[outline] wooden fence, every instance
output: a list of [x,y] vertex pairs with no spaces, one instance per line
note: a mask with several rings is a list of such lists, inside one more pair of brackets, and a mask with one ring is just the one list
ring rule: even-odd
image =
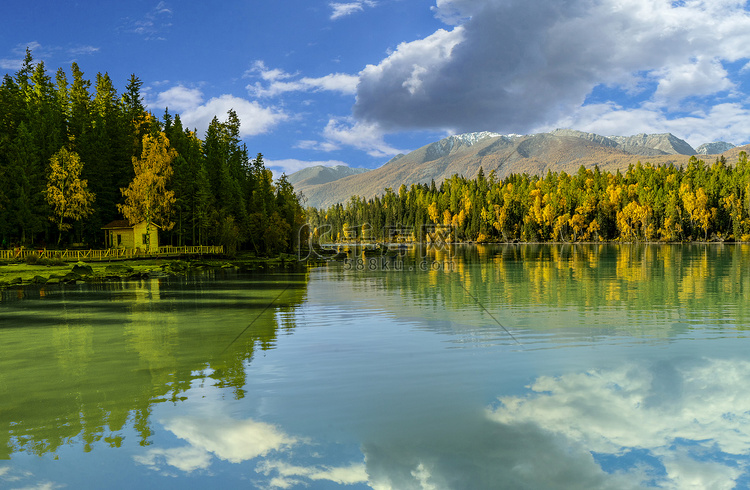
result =
[[35,254],[40,258],[52,259],[57,258],[67,262],[88,261],[103,261],[145,258],[164,258],[191,255],[221,255],[225,252],[223,246],[189,246],[183,247],[163,246],[155,250],[151,250],[114,248],[97,250],[92,249],[86,250],[57,250],[20,248],[4,250],[0,250],[0,260],[24,260],[29,256]]

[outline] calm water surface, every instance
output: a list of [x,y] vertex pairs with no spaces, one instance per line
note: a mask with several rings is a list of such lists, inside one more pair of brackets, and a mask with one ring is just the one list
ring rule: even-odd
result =
[[345,488],[350,489],[747,488],[750,484],[750,246],[742,245],[510,245],[497,245],[408,253],[404,258],[332,264],[301,273],[238,274],[217,272],[195,277],[4,291],[0,299],[0,488]]

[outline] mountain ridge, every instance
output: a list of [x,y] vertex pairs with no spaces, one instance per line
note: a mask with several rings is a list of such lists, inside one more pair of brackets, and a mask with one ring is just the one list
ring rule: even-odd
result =
[[[438,185],[456,173],[472,179],[482,167],[486,176],[493,170],[498,178],[504,178],[512,173],[544,174],[548,171],[574,173],[582,166],[589,168],[597,165],[603,170],[625,170],[631,164],[642,163],[685,165],[693,154],[702,157],[710,154],[701,154],[686,142],[670,133],[654,134],[642,133],[630,136],[606,136],[569,129],[557,129],[550,132],[527,135],[505,135],[488,132],[471,133],[450,136],[424,146],[404,155],[398,155],[380,167],[361,174],[345,176],[339,179],[320,184],[294,186],[307,197],[309,206],[324,207],[348,200],[353,194],[367,199],[383,194],[386,188],[397,190],[401,184],[429,183],[434,180]],[[700,145],[704,152],[732,146],[723,153],[730,162],[742,149],[727,143]]]
[[287,180],[296,188],[306,186],[323,184],[337,180],[347,176],[363,173],[371,169],[350,167],[343,165],[327,166],[317,165],[302,169],[287,176]]

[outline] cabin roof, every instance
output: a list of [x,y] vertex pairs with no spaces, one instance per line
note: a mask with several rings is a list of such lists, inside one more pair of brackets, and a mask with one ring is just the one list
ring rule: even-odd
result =
[[102,229],[114,229],[131,228],[134,226],[130,224],[128,220],[115,220],[102,227]]
[[[133,229],[137,225],[141,223],[135,223],[131,224],[128,220],[115,220],[100,228],[103,229]],[[150,224],[155,228],[162,228],[155,223]]]

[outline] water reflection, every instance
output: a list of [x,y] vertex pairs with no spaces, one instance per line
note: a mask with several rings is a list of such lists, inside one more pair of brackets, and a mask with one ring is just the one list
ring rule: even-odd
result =
[[644,484],[673,488],[734,488],[738,478],[746,473],[750,457],[750,362],[739,360],[682,358],[657,362],[647,365],[628,364],[612,370],[597,370],[536,379],[530,387],[531,393],[525,396],[501,397],[499,406],[488,410],[489,419],[503,425],[531,424],[553,436],[563,437],[569,446],[593,454],[596,461],[608,470],[627,474]]
[[[506,245],[406,250],[400,259],[413,270],[355,270],[332,264],[305,274],[217,277],[206,280],[159,280],[61,288],[4,300],[0,308],[0,455],[13,461],[0,464],[0,485],[29,486],[30,453],[77,462],[89,472],[105,459],[120,473],[131,473],[128,486],[178,486],[288,488],[462,489],[467,488],[728,488],[750,484],[750,363],[746,359],[747,325],[750,247],[744,246]],[[76,486],[55,467],[42,476]],[[523,345],[517,346],[502,327],[507,327]],[[423,261],[441,265],[420,269]]]
[[[188,474],[207,470],[218,461],[234,463],[250,462],[254,472],[252,480],[258,488],[316,487],[315,482],[360,485],[376,489],[592,488],[621,489],[651,487],[670,488],[732,488],[747,481],[750,458],[750,361],[681,357],[644,364],[627,363],[613,369],[570,372],[556,377],[540,376],[533,381],[525,394],[499,397],[498,403],[479,410],[446,413],[421,423],[397,422],[375,434],[360,435],[363,461],[340,461],[336,448],[329,443],[297,437],[278,426],[247,419],[237,419],[207,410],[162,421],[164,427],[186,445],[169,448],[152,448],[134,458],[138,463],[168,476],[174,469]],[[424,404],[425,412],[438,408]]]
[[[175,469],[188,475],[194,472],[207,472],[221,463],[238,463],[250,462],[255,474],[250,479],[258,488],[284,488],[324,481],[345,485],[364,484],[368,481],[364,462],[356,461],[340,466],[321,464],[320,459],[330,461],[331,455],[320,454],[321,443],[288,434],[281,427],[251,419],[237,419],[223,412],[222,407],[212,404],[184,415],[171,417],[161,421],[162,426],[180,441],[177,447],[154,447],[133,457],[136,463],[165,476],[176,476]],[[213,390],[194,391],[190,397],[194,398],[198,391],[208,393]]]
[[151,279],[138,282],[120,282],[47,291],[42,297],[4,303],[0,323],[0,460],[15,452],[26,451],[39,455],[57,451],[61,446],[83,439],[84,451],[91,451],[96,443],[117,447],[121,445],[125,426],[130,422],[138,433],[141,445],[150,445],[153,432],[150,415],[155,403],[185,400],[184,393],[204,370],[211,369],[211,378],[218,386],[232,388],[235,399],[244,396],[245,368],[257,351],[271,349],[280,329],[295,328],[279,311],[289,311],[304,301],[307,274],[258,276],[251,279],[219,278],[184,280]]
[[[354,281],[355,294],[380,295],[386,309],[431,320],[436,330],[462,330],[469,335],[479,334],[483,343],[489,336],[501,342],[514,342],[500,326],[509,327],[514,334],[527,336],[523,343],[532,348],[537,344],[549,346],[549,339],[538,334],[570,336],[571,328],[585,329],[592,336],[620,334],[630,336],[670,339],[698,325],[700,329],[707,323],[723,328],[745,329],[750,321],[750,310],[741,307],[750,291],[750,275],[742,273],[750,266],[750,244],[723,245],[569,244],[484,245],[410,249],[404,260],[415,266],[414,272],[398,272],[391,270],[349,270],[346,279]],[[441,264],[428,272],[417,272],[415,265],[424,260]],[[554,309],[558,321],[535,320],[541,313],[548,314]],[[382,291],[399,290],[400,297],[389,296]],[[580,340],[580,331],[569,339],[573,342]]]

